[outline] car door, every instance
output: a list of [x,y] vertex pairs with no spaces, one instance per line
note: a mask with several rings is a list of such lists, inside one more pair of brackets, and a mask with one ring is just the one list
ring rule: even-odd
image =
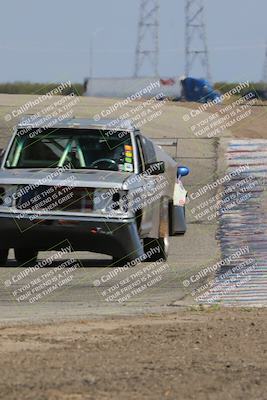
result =
[[149,164],[157,161],[153,143],[143,136],[138,134],[136,137],[137,142],[137,146],[140,160],[143,178],[143,183],[144,189],[142,194],[143,198],[143,206],[142,208],[143,214],[141,230],[142,230],[142,234],[148,234],[153,231],[158,233],[158,227],[159,209],[160,199],[157,199],[157,187],[159,176],[145,174],[145,166]]

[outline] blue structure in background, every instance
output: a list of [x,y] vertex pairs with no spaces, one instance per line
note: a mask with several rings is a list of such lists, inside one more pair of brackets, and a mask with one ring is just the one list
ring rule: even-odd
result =
[[198,79],[190,77],[181,80],[182,90],[182,95],[187,101],[191,101],[203,103],[208,103],[206,102],[217,100],[217,102],[220,102],[220,93],[213,88],[209,81],[202,79]]

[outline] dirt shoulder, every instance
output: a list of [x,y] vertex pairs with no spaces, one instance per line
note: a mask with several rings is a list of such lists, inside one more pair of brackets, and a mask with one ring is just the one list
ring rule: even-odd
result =
[[[248,108],[248,116],[241,120],[236,122],[231,128],[231,136],[238,138],[267,138],[267,128],[266,130],[267,122],[267,101],[259,102],[260,104],[252,106]],[[226,107],[228,103],[211,106],[206,109],[206,113],[215,114]],[[179,106],[187,109],[195,110],[202,106],[198,103],[179,102]]]
[[139,399],[206,399],[266,399],[267,361],[266,357],[267,347],[266,331],[267,327],[267,309],[228,309],[218,310],[211,308],[202,310],[194,309],[180,310],[176,313],[165,315],[128,318],[111,318],[99,321],[79,320],[75,322],[55,323],[42,325],[2,326],[0,330],[1,342],[0,352],[1,384],[0,399],[10,400],[45,399],[114,399],[118,400]]

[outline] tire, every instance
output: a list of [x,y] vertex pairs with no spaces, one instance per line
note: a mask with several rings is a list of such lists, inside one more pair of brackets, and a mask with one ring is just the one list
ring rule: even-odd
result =
[[134,261],[134,259],[128,258],[123,258],[121,259],[117,257],[113,257],[112,266],[113,267],[125,267],[127,263],[132,262],[130,261]]
[[37,250],[29,249],[24,249],[16,248],[14,249],[15,257],[18,263],[35,263],[37,259],[38,253],[38,251]]
[[[155,239],[148,238],[144,239],[144,249],[145,253],[148,257],[146,261],[148,262],[153,261],[157,261],[161,260],[166,261],[168,257],[169,251],[169,204],[166,199],[162,201],[160,219],[159,234],[161,235],[159,238]],[[154,251],[157,249],[157,252]]]
[[185,234],[187,229],[186,222],[186,211],[185,206],[174,206],[172,201],[170,204],[169,221],[170,219],[170,235],[173,236],[178,236],[183,235]]
[[[169,236],[165,236],[167,237],[156,239],[151,239],[149,238],[144,240],[144,250],[147,256],[146,262],[157,261],[161,260],[166,261],[168,257],[169,251]],[[155,249],[160,250],[156,252],[155,253]],[[150,255],[150,253],[151,252],[154,254]]]
[[0,249],[0,265],[2,266],[6,265],[8,257],[9,249]]
[[112,262],[112,267],[124,267],[124,266],[127,262],[127,260],[125,259],[121,259],[117,257],[113,257]]

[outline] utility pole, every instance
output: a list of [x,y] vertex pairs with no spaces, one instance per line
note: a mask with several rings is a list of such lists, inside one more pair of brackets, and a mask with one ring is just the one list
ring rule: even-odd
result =
[[[200,76],[211,81],[210,67],[206,33],[206,28],[204,14],[204,0],[185,0],[185,16],[186,20],[185,35],[185,74],[188,78],[192,73],[196,73]],[[196,72],[193,72],[193,66],[199,68],[194,70]]]
[[267,85],[267,43],[266,41],[265,54],[264,64],[263,73],[262,80],[266,87]]
[[99,33],[104,30],[103,28],[99,28],[93,32],[92,33],[90,37],[90,65],[89,78],[92,79],[94,74],[94,47],[95,39],[98,34]]
[[136,77],[141,76],[141,72],[143,67],[149,65],[152,69],[153,74],[156,78],[158,75],[159,45],[159,0],[140,0],[140,14],[138,26],[138,33],[135,57],[135,67],[134,76]]

